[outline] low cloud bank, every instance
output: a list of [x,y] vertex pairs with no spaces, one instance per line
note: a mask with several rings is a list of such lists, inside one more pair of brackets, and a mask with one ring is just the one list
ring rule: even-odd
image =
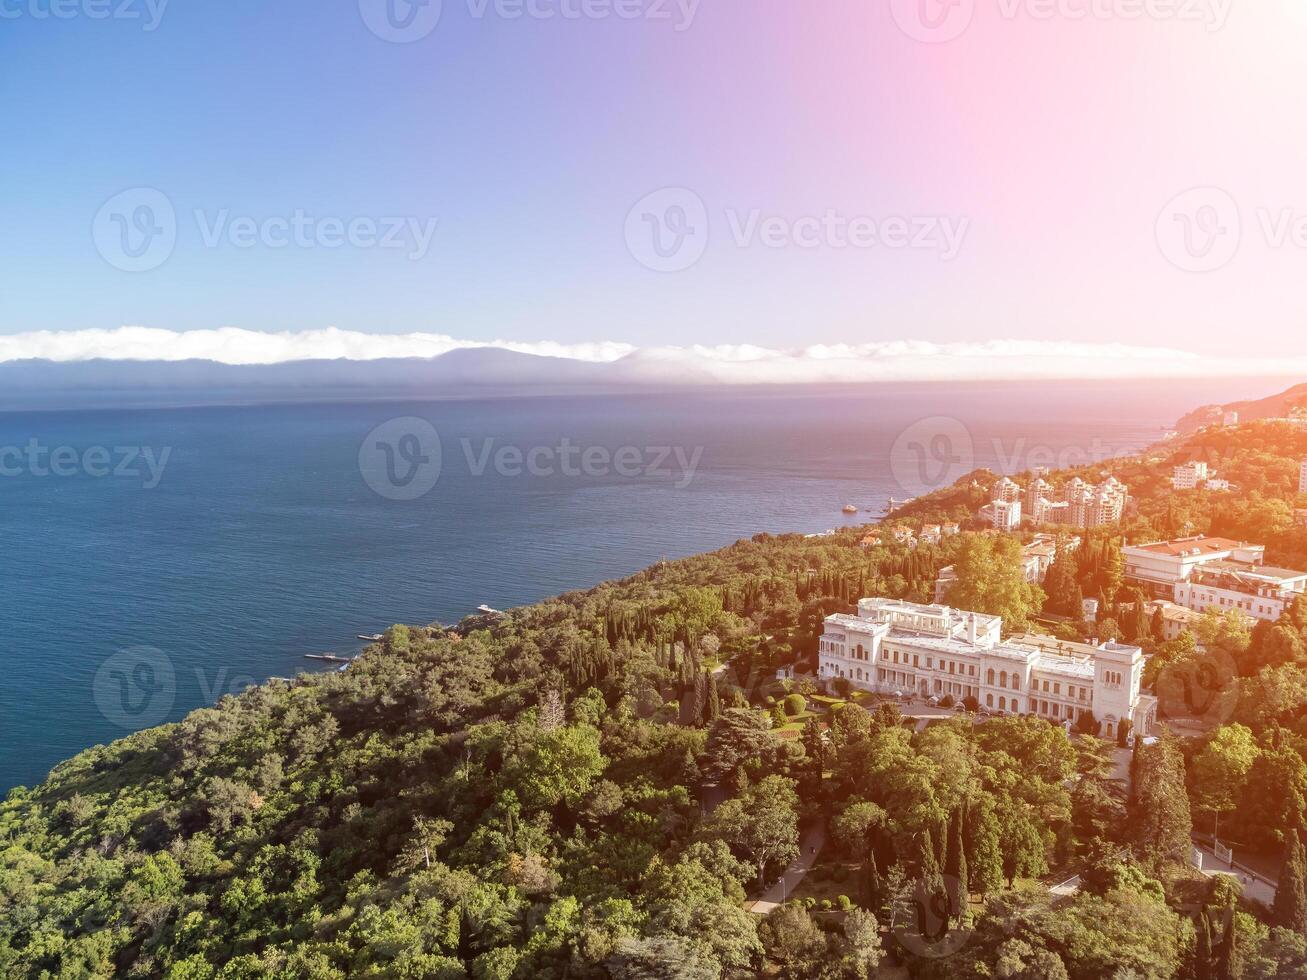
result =
[[331,328],[298,332],[269,333],[233,328],[179,332],[145,327],[124,327],[116,329],[0,335],[0,364],[33,360],[65,364],[92,361],[123,362],[204,362],[232,366],[261,366],[308,362],[365,362],[387,360],[428,360],[459,351],[488,350],[520,355],[519,371],[544,385],[562,379],[564,362],[589,367],[585,377],[615,383],[664,384],[775,384],[931,380],[990,380],[1042,378],[1114,378],[1281,375],[1307,369],[1307,362],[1206,357],[1174,349],[1111,344],[998,340],[974,343],[882,342],[857,345],[830,344],[783,350],[747,345],[637,347],[613,341],[571,344],[551,342],[473,341],[435,333],[371,334]]

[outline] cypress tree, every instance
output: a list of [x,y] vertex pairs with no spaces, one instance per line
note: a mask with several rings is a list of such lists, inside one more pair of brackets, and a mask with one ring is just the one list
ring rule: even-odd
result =
[[1137,797],[1137,789],[1142,767],[1142,753],[1145,741],[1141,738],[1137,738],[1132,751],[1129,767],[1128,780],[1127,806],[1132,808],[1135,804]]
[[1085,619],[1084,608],[1084,595],[1081,587],[1077,582],[1071,590],[1071,599],[1069,603],[1068,615],[1072,617],[1074,621],[1079,622]]
[[924,879],[933,879],[939,876],[940,872],[937,856],[932,836],[928,828],[922,832],[920,841],[919,874]]
[[967,838],[970,845],[970,882],[982,896],[1003,886],[1002,852],[1000,846],[998,824],[991,805],[986,802],[969,811],[969,832]]
[[956,875],[961,858],[961,843],[959,831],[961,812],[960,808],[951,815],[948,825],[944,866],[944,873],[952,876]]
[[805,722],[802,735],[802,740],[811,775],[816,779],[818,786],[824,773],[826,750],[821,734],[820,724],[815,717],[810,717]]
[[1191,850],[1192,821],[1185,781],[1185,769],[1183,757],[1173,737],[1165,735],[1159,742],[1147,747],[1141,755],[1137,776],[1132,785],[1133,802],[1129,812],[1137,851],[1146,867],[1156,871],[1169,864],[1186,864]]
[[865,867],[864,883],[866,907],[874,914],[879,917],[883,902],[883,888],[874,849],[869,847]]
[[680,782],[684,785],[691,788],[698,788],[702,777],[698,763],[692,750],[687,748],[682,759],[681,767]]
[[1307,937],[1307,858],[1297,829],[1290,831],[1288,848],[1273,903],[1273,915],[1276,923],[1302,936]]
[[1223,939],[1217,948],[1212,973],[1213,980],[1239,980],[1244,975],[1238,947],[1238,937],[1232,907],[1225,917],[1228,923]]
[[963,829],[966,817],[965,807],[959,807],[951,821],[945,869],[946,874],[950,877],[949,888],[950,912],[960,920],[966,911],[969,893],[968,870],[963,835]]
[[1211,926],[1208,914],[1205,909],[1199,914],[1196,924],[1196,945],[1194,961],[1194,980],[1212,980],[1212,963]]

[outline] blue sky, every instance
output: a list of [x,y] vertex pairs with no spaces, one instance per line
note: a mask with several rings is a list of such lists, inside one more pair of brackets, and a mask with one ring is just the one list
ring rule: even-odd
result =
[[[448,0],[431,35],[409,44],[386,43],[367,28],[358,0],[170,1],[152,32],[140,20],[92,19],[85,10],[99,1],[145,15],[148,0],[0,0],[0,76],[4,137],[0,144],[0,335],[140,326],[180,331],[233,327],[262,331],[438,332],[465,339],[652,344],[754,344],[772,348],[885,341],[1102,340],[1220,353],[1229,322],[1268,342],[1296,335],[1298,309],[1290,304],[1307,251],[1251,241],[1219,271],[1176,268],[1153,226],[1176,193],[1212,182],[1245,209],[1247,234],[1255,207],[1302,207],[1300,137],[1286,135],[1304,26],[1274,4],[1217,28],[1173,23],[985,23],[949,44],[922,43],[896,27],[890,3],[705,0],[688,22],[671,2],[665,19],[476,16],[472,0]],[[316,218],[438,221],[431,245],[416,260],[400,249],[236,246],[225,232],[207,248],[203,229],[223,217],[262,223],[299,212]],[[134,187],[160,190],[176,209],[177,245],[162,265],[134,274],[106,262],[91,231],[105,202]],[[705,203],[709,235],[703,256],[678,271],[656,271],[633,256],[624,232],[627,214],[646,194],[683,187]],[[890,218],[920,226],[921,247],[845,247],[839,230],[860,217],[885,236]],[[756,227],[737,243],[750,218],[782,220],[776,247]],[[70,20],[36,17],[52,2],[70,3]],[[929,220],[952,222],[958,248],[943,256],[945,232]],[[633,3],[646,15],[663,0],[594,0]],[[554,12],[582,0],[535,0]],[[804,219],[816,244],[799,242]]]

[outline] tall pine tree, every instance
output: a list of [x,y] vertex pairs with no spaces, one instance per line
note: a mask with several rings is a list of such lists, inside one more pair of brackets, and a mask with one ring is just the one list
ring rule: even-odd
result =
[[1290,832],[1287,850],[1273,904],[1273,915],[1277,924],[1307,938],[1307,859],[1300,835],[1296,829]]

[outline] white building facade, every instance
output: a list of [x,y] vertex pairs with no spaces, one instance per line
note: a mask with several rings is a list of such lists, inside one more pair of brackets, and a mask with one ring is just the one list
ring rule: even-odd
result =
[[846,679],[855,687],[884,694],[974,698],[982,709],[997,714],[1033,714],[1054,722],[1075,724],[1091,712],[1105,737],[1115,737],[1122,721],[1129,720],[1136,730],[1147,735],[1156,721],[1157,700],[1141,691],[1144,656],[1140,648],[1118,644],[1068,644],[1045,636],[1002,641],[1000,617],[882,598],[861,599],[857,614],[828,616],[819,647],[819,680]]
[[1006,532],[1012,532],[1020,529],[1022,518],[1022,502],[1018,499],[1013,501],[995,500],[992,504],[992,525],[995,529]]
[[1127,582],[1141,587],[1152,597],[1166,599],[1198,613],[1240,611],[1253,618],[1277,622],[1288,606],[1307,591],[1307,572],[1265,565],[1265,546],[1214,537],[1193,537],[1185,539],[1122,547]]
[[1174,490],[1193,490],[1209,478],[1209,468],[1207,462],[1195,461],[1174,467],[1172,481]]

